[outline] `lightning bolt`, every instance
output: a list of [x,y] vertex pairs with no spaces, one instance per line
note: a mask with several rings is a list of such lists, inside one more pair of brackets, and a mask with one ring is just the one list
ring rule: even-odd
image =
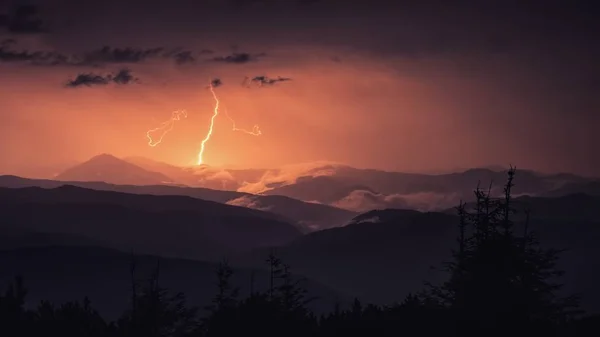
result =
[[231,118],[228,112],[227,108],[225,108],[225,114],[228,119],[232,122],[232,130],[234,131],[238,131],[243,132],[250,135],[257,136],[261,135],[262,133],[258,125],[254,125],[251,131],[245,129],[237,128],[235,122],[235,120]]
[[205,137],[202,141],[200,150],[198,154],[197,165],[203,165],[203,156],[205,149],[205,145],[211,137],[213,130],[215,118],[218,116],[219,110],[219,100],[214,90],[213,84],[211,81],[209,88],[212,94],[215,101],[214,113],[211,118],[210,123],[209,129]]
[[[177,110],[172,112],[172,115],[170,119],[164,122],[158,127],[147,131],[146,135],[148,139],[148,146],[154,147],[161,143],[166,134],[170,132],[173,129],[175,122],[187,117],[187,111],[183,110]],[[160,136],[156,138],[152,138],[152,134],[156,133],[160,131]]]

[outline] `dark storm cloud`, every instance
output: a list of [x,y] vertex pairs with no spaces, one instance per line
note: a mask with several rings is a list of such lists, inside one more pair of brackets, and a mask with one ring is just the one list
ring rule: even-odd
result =
[[196,58],[191,51],[183,50],[165,51],[165,48],[161,47],[146,49],[133,48],[129,47],[121,48],[115,48],[107,46],[78,55],[66,55],[56,52],[17,50],[11,48],[17,42],[13,39],[4,40],[0,45],[0,62],[18,62],[27,63],[40,66],[79,66],[98,67],[110,64],[133,64],[145,62],[152,59],[168,59],[172,60],[179,65],[196,62]]
[[189,63],[193,63],[197,60],[192,51],[186,50],[179,48],[168,50],[164,47],[158,47],[145,49],[129,47],[120,48],[116,47],[104,46],[102,48],[85,53],[81,56],[74,56],[76,64],[94,66],[109,64],[123,64],[127,63],[132,64],[145,62],[150,60],[165,59],[173,60],[176,64],[181,65]]
[[173,55],[173,58],[178,65],[193,63],[197,60],[196,59],[190,51],[182,51]]
[[[275,4],[278,0],[227,0],[231,5],[238,6],[264,5],[270,5]],[[322,0],[287,0],[287,5],[308,5],[318,3],[324,1]]]
[[91,73],[84,73],[79,75],[74,79],[68,81],[65,85],[66,87],[70,87],[72,88],[82,86],[106,85],[110,83],[110,79],[106,76],[99,75]]
[[264,53],[254,54],[244,53],[240,53],[234,52],[233,54],[215,57],[212,60],[216,62],[232,63],[237,64],[241,64],[250,62],[255,61],[262,57],[267,55]]
[[164,48],[160,47],[147,49],[137,49],[128,47],[122,48],[115,48],[108,46],[101,47],[102,48],[85,53],[82,58],[82,63],[92,65],[99,64],[122,63],[139,63],[154,58],[159,58],[164,51]]
[[10,47],[12,45],[16,44],[16,40],[11,38],[3,40],[0,43],[0,47]]
[[214,53],[214,51],[207,49],[202,49],[196,54],[189,50],[186,50],[182,48],[176,48],[163,53],[162,56],[163,58],[172,59],[174,60],[176,64],[181,65],[192,63],[194,63],[197,61],[197,57],[201,55],[205,55]]
[[140,81],[132,75],[130,70],[128,69],[121,69],[117,74],[112,77],[112,81],[117,84],[128,84]]
[[[62,5],[53,23],[72,20],[84,30],[103,32],[102,23],[110,14],[112,31],[122,30],[128,34],[138,29],[140,34],[151,34],[144,31],[154,29],[186,32],[193,31],[210,31],[215,37],[226,31],[234,31],[224,27],[245,27],[235,31],[238,40],[233,42],[267,40],[276,44],[296,42],[333,46],[348,45],[386,54],[394,54],[414,58],[476,52],[502,53],[517,48],[525,48],[545,43],[550,40],[574,41],[581,40],[583,35],[590,35],[591,27],[598,26],[593,9],[580,5],[584,1],[546,1],[543,6],[533,1],[471,1],[409,0],[400,2],[378,0],[356,1],[323,0],[319,1],[301,0],[278,1],[272,0],[182,1],[181,6],[173,6],[173,1],[161,0],[150,2],[139,0],[122,1],[112,0],[83,2],[79,0],[61,0]],[[250,54],[241,53],[214,58],[217,62],[245,63],[251,60]],[[180,63],[189,63],[190,58],[183,54],[174,61]],[[160,22],[170,22],[167,26],[158,28],[156,18],[161,18]],[[574,34],[575,39],[565,37]],[[116,13],[111,8],[120,8]],[[73,34],[71,29],[64,34]]]
[[68,57],[59,53],[54,52],[34,51],[22,50],[24,51],[16,51],[10,48],[12,44],[15,44],[13,39],[9,44],[4,41],[0,46],[0,63],[24,63],[41,66],[52,66],[68,64],[70,62]]
[[223,85],[223,83],[221,79],[217,78],[216,78],[212,80],[210,86],[212,86],[214,88],[218,87],[222,85]]
[[277,78],[270,78],[266,76],[256,76],[252,78],[248,77],[245,77],[244,81],[242,82],[242,86],[249,87],[253,84],[254,84],[260,87],[267,86],[271,86],[281,82],[289,81],[293,80],[290,78],[278,76]]
[[107,85],[110,83],[114,83],[118,85],[123,85],[137,83],[140,81],[132,75],[130,69],[122,69],[115,74],[102,75],[91,73],[84,73],[80,74],[74,79],[68,81],[64,86],[72,88],[83,86],[91,87],[92,86],[102,86]]
[[12,9],[12,11],[7,14],[0,14],[0,27],[13,34],[37,34],[46,32],[43,21],[38,16],[38,7],[34,5],[18,5]]

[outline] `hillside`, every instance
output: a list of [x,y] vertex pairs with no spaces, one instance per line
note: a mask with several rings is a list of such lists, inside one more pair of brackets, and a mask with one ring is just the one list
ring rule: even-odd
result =
[[34,232],[63,233],[79,235],[104,242],[112,247],[132,251],[170,256],[202,258],[219,258],[228,252],[244,250],[262,246],[283,244],[301,235],[299,231],[276,215],[265,212],[182,196],[160,196],[140,195],[103,191],[98,191],[71,186],[64,186],[53,189],[31,188],[12,189],[0,188],[0,211],[3,215],[3,221],[0,226],[28,229]]
[[181,167],[143,157],[135,156],[122,158],[126,161],[149,171],[155,172],[159,172],[171,178],[177,183],[191,186],[234,191],[241,187],[246,182],[251,182],[259,180],[266,170],[262,169],[232,169],[207,166],[207,165],[188,167]]
[[[402,300],[408,293],[424,289],[424,281],[436,283],[444,279],[442,262],[449,260],[458,232],[458,218],[455,214],[433,213],[423,213],[415,211],[390,209],[369,212],[359,216],[348,226],[311,233],[277,249],[278,253],[300,272],[331,287],[383,305]],[[552,218],[552,214],[539,214],[532,216],[530,227],[541,240],[545,247],[569,249],[560,256],[559,267],[567,272],[562,280],[565,284],[564,293],[583,293],[583,308],[600,313],[600,292],[597,288],[597,282],[600,277],[600,248],[597,244],[597,239],[600,235],[600,216],[590,216],[570,219],[563,217]],[[259,256],[264,254],[265,250],[257,250],[254,256],[247,254],[238,257],[236,261],[242,265],[257,265]],[[540,199],[536,211],[553,210],[559,206],[554,199]],[[578,196],[573,196],[572,204],[576,204]],[[597,198],[595,209],[599,209],[600,203]]]
[[[471,169],[461,172],[434,175],[383,171],[372,169],[361,169],[340,165],[329,165],[298,172],[291,179],[289,173],[277,172],[267,173],[261,182],[255,184],[257,193],[272,195],[283,195],[306,201],[315,201],[352,211],[365,212],[374,209],[397,208],[405,208],[423,211],[439,211],[456,205],[461,200],[473,200],[473,182],[480,182],[482,188],[488,188],[492,182],[492,195],[500,195],[506,172],[481,168]],[[588,179],[568,174],[556,174],[550,175],[522,169],[519,173],[519,182],[514,191],[514,195],[541,195],[554,191],[553,196],[569,194],[590,189]],[[568,190],[565,186],[571,186]]]
[[[133,255],[105,248],[93,247],[68,247],[50,246],[7,250],[0,250],[0,289],[4,290],[7,284],[17,275],[21,275],[28,289],[27,306],[37,306],[41,300],[48,300],[55,303],[70,301],[81,301],[86,295],[91,300],[92,306],[107,318],[113,319],[129,307],[131,282],[130,269]],[[183,259],[162,258],[147,255],[138,255],[133,258],[136,264],[136,280],[143,283],[154,272],[158,262],[160,263],[159,284],[174,293],[180,291],[185,292],[188,304],[204,309],[216,294],[216,264]],[[232,279],[232,285],[240,288],[240,296],[247,296],[250,290],[251,279],[255,291],[265,291],[269,283],[268,273],[260,270],[236,269]],[[304,281],[309,295],[320,298],[310,305],[318,312],[330,309],[336,299],[344,300],[344,295],[312,281]]]
[[569,183],[554,190],[549,191],[543,194],[543,196],[550,197],[562,196],[565,195],[578,193],[582,193],[595,196],[600,196],[600,180],[592,180],[594,181],[576,182]]
[[31,187],[54,188],[67,184],[102,191],[112,191],[133,194],[140,194],[164,196],[174,195],[185,196],[211,201],[266,211],[280,216],[295,224],[304,231],[310,231],[320,229],[341,226],[358,214],[353,212],[325,205],[304,202],[283,196],[260,196],[239,192],[164,185],[149,185],[145,186],[125,185],[117,185],[100,182],[68,182],[49,180],[39,180],[27,179],[14,176],[0,176],[0,187],[13,188]]
[[[526,215],[526,210],[529,210],[531,219],[539,219],[557,221],[600,221],[600,196],[595,196],[579,193],[577,194],[565,195],[557,197],[541,197],[523,196],[513,199],[513,206],[516,212],[513,216],[517,219],[524,220]],[[456,210],[452,208],[444,211],[444,213],[451,214],[456,214]],[[474,204],[469,203],[467,207],[474,207]]]

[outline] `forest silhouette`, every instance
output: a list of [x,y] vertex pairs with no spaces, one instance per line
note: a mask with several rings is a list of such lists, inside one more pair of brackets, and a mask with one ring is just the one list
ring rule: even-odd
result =
[[[311,301],[319,300],[308,296],[301,279],[294,276],[291,267],[272,252],[265,261],[270,277],[268,289],[264,292],[251,290],[248,296],[240,298],[238,289],[232,285],[231,278],[234,272],[227,261],[220,262],[215,272],[217,291],[212,302],[205,309],[188,306],[184,294],[172,292],[160,286],[160,265],[158,260],[154,275],[143,282],[137,282],[135,258],[131,262],[131,292],[130,305],[117,320],[107,321],[95,310],[89,299],[57,305],[44,300],[35,308],[26,308],[26,280],[17,277],[0,297],[0,336],[133,336],[137,337],[182,336],[366,336],[590,336],[600,336],[600,316],[590,316],[579,310],[577,296],[559,297],[561,271],[555,267],[562,251],[542,248],[535,234],[530,228],[528,211],[523,224],[514,222],[511,192],[516,170],[511,167],[502,198],[492,197],[490,191],[477,187],[473,209],[462,202],[457,208],[459,218],[456,249],[449,253],[449,261],[441,266],[447,271],[448,279],[440,284],[426,284],[404,299],[390,298],[388,306],[363,304],[358,298],[348,307],[333,303],[331,312],[318,315],[307,308]],[[373,278],[385,278],[385,275],[372,275]]]

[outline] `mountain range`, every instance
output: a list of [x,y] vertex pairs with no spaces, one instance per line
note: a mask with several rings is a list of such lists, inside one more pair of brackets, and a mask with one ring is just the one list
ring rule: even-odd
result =
[[43,180],[39,179],[28,179],[15,176],[0,176],[0,187],[13,188],[33,187],[52,188],[68,185],[102,191],[110,191],[137,194],[163,196],[184,196],[236,206],[244,207],[279,215],[288,222],[304,232],[344,225],[358,213],[326,205],[305,202],[284,196],[268,195],[254,195],[248,193],[169,185],[116,185],[103,182]]
[[0,211],[3,216],[0,226],[26,229],[36,232],[54,232],[78,235],[101,241],[113,248],[158,255],[207,259],[219,258],[230,252],[241,251],[256,247],[282,244],[300,236],[301,232],[276,214],[183,196],[163,196],[141,195],[87,189],[67,185],[51,189],[33,187],[16,189],[0,188]]
[[[45,261],[52,256],[46,249],[65,247],[74,254],[85,256],[88,248],[94,255],[91,259],[96,267],[89,270],[88,279],[79,281],[93,283],[97,273],[101,273],[112,264],[102,260],[110,258],[96,252],[94,246],[121,250],[120,283],[126,276],[125,259],[131,253],[201,260],[208,264],[227,256],[237,270],[264,269],[265,257],[272,251],[293,267],[293,271],[328,289],[334,289],[340,298],[358,297],[367,302],[387,304],[402,300],[410,292],[422,290],[426,281],[437,283],[444,279],[443,262],[448,260],[456,242],[458,218],[453,212],[424,212],[394,209],[371,211],[357,216],[346,226],[302,234],[289,224],[277,220],[277,215],[222,204],[217,206],[210,202],[184,197],[139,195],[89,190],[71,186],[50,189],[32,188],[0,189],[0,211],[4,216],[0,231],[0,251],[4,251],[5,274],[9,276],[27,269],[36,286],[45,282],[43,277],[52,280],[52,268],[63,274],[86,261],[53,257],[55,264],[49,264],[43,275],[28,262],[18,267],[23,258]],[[600,233],[600,197],[578,194],[559,198],[519,197],[513,202],[520,215],[525,208],[531,210],[530,230],[534,231],[546,247],[565,249],[558,266],[565,271],[565,292],[581,294],[583,308],[593,312],[600,312],[600,292],[596,287],[600,265],[600,249],[597,244]],[[522,218],[516,217],[517,230],[521,230]],[[106,277],[117,276],[112,270]],[[34,265],[48,262],[30,262]]]
[[[127,263],[133,253],[146,256],[145,261],[165,260],[165,284],[177,290],[190,291],[199,303],[207,301],[208,292],[199,279],[208,280],[217,260],[227,257],[240,272],[240,284],[249,284],[248,270],[263,270],[266,256],[273,251],[328,299],[327,306],[336,299],[356,297],[368,302],[387,304],[403,300],[408,293],[423,290],[425,281],[438,283],[446,276],[442,268],[455,246],[459,220],[453,207],[462,198],[467,201],[477,185],[499,196],[506,174],[487,169],[474,169],[452,174],[426,175],[356,169],[331,163],[275,170],[228,170],[209,167],[181,168],[136,158],[137,164],[108,155],[102,155],[62,173],[59,180],[34,180],[11,176],[0,176],[0,266],[5,272],[0,284],[10,275],[22,273],[32,280],[32,289],[40,289],[39,298],[72,299],[88,291],[100,299],[103,310],[114,310],[109,302],[124,305],[103,292],[102,287],[125,289],[127,278]],[[583,308],[600,313],[600,292],[597,288],[600,266],[600,195],[596,194],[598,181],[569,174],[543,174],[525,170],[516,172],[514,199],[516,230],[523,230],[526,209],[531,212],[529,230],[533,230],[545,246],[567,250],[560,256],[559,267],[566,271],[564,293],[581,293]],[[185,177],[215,182],[216,176],[233,178],[235,190],[199,188]],[[432,196],[442,196],[435,206],[416,207]],[[342,208],[342,201],[355,203],[351,209],[368,209],[361,213]],[[192,282],[202,285],[202,295],[196,295]],[[61,278],[69,278],[68,282],[60,283]],[[166,267],[172,263],[181,267]]]
[[[491,190],[493,196],[501,194],[506,171],[499,168],[476,168],[453,173],[437,174],[425,174],[392,172],[370,169],[359,169],[336,163],[321,162],[285,166],[277,169],[232,169],[206,166],[180,167],[140,157],[118,158],[106,154],[97,156],[58,175],[55,179],[65,181],[99,181],[120,185],[175,185],[206,188],[247,193],[244,198],[231,202],[238,205],[267,209],[269,205],[250,195],[284,196],[313,204],[321,204],[360,213],[374,209],[403,208],[425,211],[439,211],[456,205],[461,200],[473,200],[473,183],[480,182],[482,188]],[[600,194],[600,180],[565,173],[545,174],[529,170],[519,170],[520,182],[513,191],[515,195],[558,196],[582,192],[594,195]],[[326,228],[321,224],[314,224],[313,228]],[[347,221],[347,217],[341,217],[343,221]]]

